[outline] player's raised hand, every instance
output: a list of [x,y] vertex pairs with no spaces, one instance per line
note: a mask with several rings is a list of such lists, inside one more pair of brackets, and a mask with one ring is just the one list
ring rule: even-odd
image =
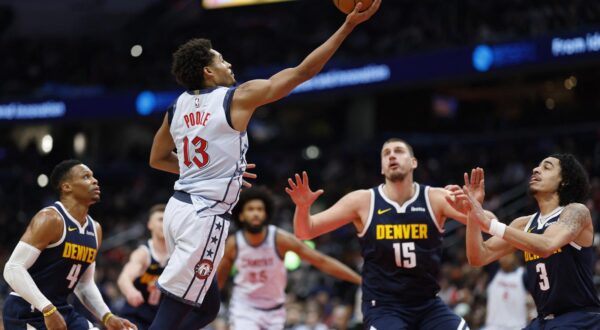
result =
[[[246,165],[246,170],[241,177],[251,179],[256,179],[257,177],[258,176],[254,173],[252,173],[248,172],[249,169],[253,169],[256,168],[256,164],[252,163],[250,163]],[[245,180],[243,180],[242,183],[243,188],[251,188],[252,186],[253,185],[249,182]]]
[[[57,310],[56,311],[51,314],[52,315],[46,316],[44,317],[44,321],[45,325],[48,330],[67,330],[67,326],[65,321],[63,317],[60,312]],[[51,308],[48,311],[44,310],[44,312],[48,312]]]
[[289,187],[285,188],[286,193],[290,196],[293,202],[298,206],[311,206],[314,202],[324,191],[320,189],[314,192],[310,189],[309,184],[309,180],[306,171],[302,171],[302,178],[299,174],[295,174],[295,182],[290,177],[288,180]]
[[137,326],[129,321],[123,318],[113,315],[113,316],[109,318],[106,322],[105,327],[109,330],[137,330]]
[[469,215],[470,217],[474,217],[479,223],[484,231],[489,231],[489,228],[491,221],[485,214],[484,210],[481,204],[477,199],[477,191],[472,190],[467,183],[471,183],[469,182],[467,173],[465,173],[465,185],[462,190],[466,193],[467,201],[469,202],[471,209]]
[[445,197],[449,205],[453,207],[457,211],[464,214],[468,214],[472,207],[467,195],[461,187],[457,185],[449,185],[444,188],[450,193]]
[[362,2],[358,2],[355,6],[354,10],[349,14],[347,15],[346,19],[346,23],[351,24],[349,25],[355,26],[367,20],[376,13],[381,4],[381,0],[374,0],[369,8],[361,12],[364,5]]
[[468,173],[464,173],[465,186],[468,187],[469,191],[478,202],[482,204],[484,200],[485,194],[484,169],[479,167],[472,169],[470,179]]

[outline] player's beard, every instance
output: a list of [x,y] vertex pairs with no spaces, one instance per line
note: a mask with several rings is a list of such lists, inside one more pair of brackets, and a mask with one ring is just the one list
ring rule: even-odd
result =
[[407,174],[399,171],[395,171],[386,175],[386,179],[391,182],[400,182],[404,180],[406,178]]
[[246,222],[243,222],[243,224],[244,230],[248,231],[248,232],[253,234],[257,234],[261,233],[263,229],[266,225],[266,222],[263,222],[259,225],[253,225]]

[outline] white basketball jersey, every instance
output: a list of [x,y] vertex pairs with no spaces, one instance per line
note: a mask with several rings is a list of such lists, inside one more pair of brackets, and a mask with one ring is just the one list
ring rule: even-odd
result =
[[240,304],[252,307],[264,309],[272,308],[285,302],[285,290],[287,283],[287,272],[282,259],[277,251],[275,239],[277,228],[269,224],[266,239],[258,246],[253,246],[249,245],[244,236],[242,231],[237,231],[236,236],[237,254],[234,264],[237,270],[234,280],[234,285],[231,300],[231,304]]
[[203,90],[181,93],[176,102],[170,120],[170,131],[176,146],[180,172],[179,180],[175,184],[174,189],[184,191],[192,195],[192,202],[198,212],[204,211],[208,214],[222,214],[230,211],[237,202],[242,184],[242,175],[246,168],[245,154],[248,148],[248,140],[246,132],[240,132],[233,129],[228,120],[231,101],[235,88],[217,87]]
[[527,323],[527,307],[526,305],[527,295],[523,277],[524,269],[520,267],[514,271],[509,273],[499,270],[488,286],[487,291],[487,302],[486,329],[498,330],[521,329],[525,327]]

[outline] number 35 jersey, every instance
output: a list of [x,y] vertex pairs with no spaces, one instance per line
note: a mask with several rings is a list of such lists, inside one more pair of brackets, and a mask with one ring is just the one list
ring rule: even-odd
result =
[[[549,257],[545,258],[523,251],[527,272],[526,285],[534,299],[539,315],[544,316],[551,314],[560,314],[587,308],[600,307],[600,303],[593,283],[594,267],[594,247],[582,247],[573,242],[566,245],[553,252]],[[560,207],[544,217],[540,216],[539,212],[533,215],[525,228],[528,233],[543,234],[551,224],[557,223],[564,207]]]
[[69,214],[60,202],[56,202],[53,206],[48,207],[57,211],[63,220],[63,235],[58,242],[48,245],[42,252],[28,271],[41,292],[56,306],[62,306],[67,305],[67,296],[72,293],[81,276],[90,264],[94,262],[97,255],[97,242],[96,231],[93,220],[88,216],[83,226]]
[[438,276],[440,271],[441,255],[441,248],[443,235],[437,224],[429,202],[428,192],[431,187],[414,183],[415,192],[412,198],[401,205],[387,198],[384,194],[382,185],[371,190],[371,207],[368,220],[362,232],[358,234],[364,260],[362,272],[363,301],[374,303],[378,302],[401,303],[418,303],[435,297],[440,288],[438,284]]
[[245,238],[242,230],[238,231],[235,236],[237,252],[234,265],[237,270],[237,273],[234,278],[234,285],[231,300],[231,304],[239,304],[256,308],[265,309],[272,308],[285,302],[285,290],[287,283],[287,272],[282,259],[277,250],[276,243],[276,238],[277,228],[269,224],[266,237],[263,242],[257,246],[253,246],[248,243]]
[[184,191],[192,195],[192,201],[196,210],[207,215],[216,215],[229,212],[235,205],[238,199],[242,184],[242,175],[246,168],[245,155],[249,145],[246,132],[239,132],[232,128],[230,117],[230,108],[235,88],[217,87],[201,90],[184,92],[178,98],[175,103],[169,110],[169,117],[170,131],[177,150],[180,176],[173,189]]

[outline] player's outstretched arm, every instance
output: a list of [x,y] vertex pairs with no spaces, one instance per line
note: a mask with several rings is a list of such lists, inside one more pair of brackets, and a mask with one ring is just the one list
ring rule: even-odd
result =
[[44,319],[47,328],[52,329],[66,329],[66,324],[61,314],[57,311],[55,306],[44,296],[35,283],[28,270],[35,262],[43,249],[44,249],[50,244],[57,242],[62,236],[64,228],[63,222],[55,211],[48,209],[44,209],[36,214],[32,219],[25,232],[18,243],[5,266],[3,275],[6,281],[14,291],[38,310],[45,314]]
[[175,148],[174,142],[169,130],[168,114],[165,114],[164,120],[155,135],[151,149],[149,163],[152,168],[175,174],[179,174],[179,166],[177,156],[173,151]]
[[[481,267],[497,260],[503,256],[512,253],[516,250],[512,245],[500,238],[496,237],[492,237],[485,241],[483,240],[481,228],[478,221],[471,216],[469,216],[467,220],[466,237],[466,252],[468,261],[471,266]],[[510,226],[519,230],[523,230],[528,220],[527,217],[523,217],[514,220]]]
[[218,267],[217,277],[219,290],[220,289],[224,288],[226,284],[234,262],[236,255],[236,248],[235,235],[227,238],[225,245],[225,250],[224,255]]
[[135,279],[143,275],[145,271],[149,266],[149,262],[150,256],[147,248],[141,246],[131,253],[129,260],[125,265],[119,276],[117,283],[119,288],[125,297],[127,301],[131,306],[136,307],[144,303],[144,299],[142,294],[133,284]]
[[532,253],[541,257],[545,258],[551,255],[560,248],[576,240],[581,234],[583,230],[592,226],[591,213],[585,205],[578,203],[573,203],[566,206],[562,212],[557,222],[549,226],[543,234],[535,234],[517,230],[509,227],[504,234],[503,239],[519,249]]
[[[288,95],[297,86],[313,77],[319,72],[338,49],[342,43],[357,25],[369,19],[378,9],[382,0],[375,0],[371,6],[363,12],[359,12],[362,7],[362,3],[359,3],[354,10],[347,16],[345,21],[339,29],[326,41],[307,56],[298,66],[286,69],[277,73],[268,79],[261,79],[249,81],[239,86],[234,94],[232,102],[232,122],[236,122],[235,111],[242,110],[241,112],[252,112],[259,106],[276,101]],[[250,118],[241,114],[236,114],[240,116]]]
[[360,285],[361,281],[361,276],[344,264],[337,260],[309,247],[291,234],[278,228],[276,239],[278,249],[283,256],[288,251],[292,251],[298,254],[301,259],[306,261],[322,271],[339,279]]
[[294,217],[294,234],[301,239],[311,239],[338,228],[352,221],[359,232],[363,229],[360,214],[360,210],[369,210],[370,196],[369,190],[359,190],[349,193],[328,209],[314,215],[310,215],[310,207],[323,192],[323,190],[319,190],[315,192],[310,190],[307,173],[303,171],[302,178],[297,173],[295,176],[295,183],[292,179],[288,179],[289,187],[285,188],[286,193],[290,196],[296,206]]

